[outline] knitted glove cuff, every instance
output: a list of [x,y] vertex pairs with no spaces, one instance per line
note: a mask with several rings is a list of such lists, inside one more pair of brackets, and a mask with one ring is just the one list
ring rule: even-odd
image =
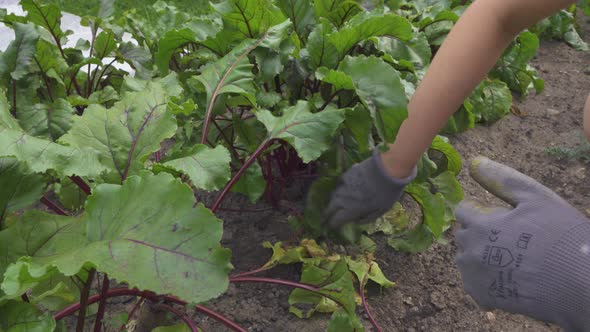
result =
[[372,161],[374,167],[378,170],[380,177],[390,185],[393,185],[397,187],[404,187],[415,179],[417,175],[417,166],[414,166],[411,172],[407,177],[399,179],[394,177],[390,176],[384,166],[382,161],[381,154],[378,148],[375,148],[373,152]]

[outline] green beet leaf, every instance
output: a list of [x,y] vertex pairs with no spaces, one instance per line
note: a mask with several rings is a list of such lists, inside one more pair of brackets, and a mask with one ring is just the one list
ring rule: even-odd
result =
[[329,332],[361,332],[365,330],[361,322],[357,319],[353,319],[347,314],[345,310],[341,309],[333,313],[329,322],[327,330]]
[[0,54],[0,78],[6,85],[10,79],[15,80],[19,80],[29,73],[30,69],[29,66],[33,63],[36,50],[36,44],[39,38],[39,34],[34,25],[29,23],[28,24],[14,23],[15,38],[8,46],[4,52]]
[[436,136],[431,144],[430,149],[438,151],[442,153],[445,157],[447,163],[444,169],[449,171],[456,175],[458,175],[462,168],[462,160],[460,155],[450,143],[447,137],[441,136]]
[[56,140],[68,131],[71,125],[74,110],[68,101],[62,98],[58,98],[53,103],[39,104],[35,104],[28,107],[17,107],[17,117],[22,128],[28,133],[33,136],[41,137],[45,137],[52,141]]
[[329,69],[325,67],[320,67],[316,72],[316,78],[326,83],[331,84],[336,91],[341,90],[355,90],[354,82],[352,80],[348,75],[342,72],[333,69]]
[[279,30],[272,28],[274,29],[269,30],[269,35],[261,44],[257,49],[253,50],[252,54],[254,55],[258,70],[258,78],[264,82],[269,82],[275,77],[283,72],[285,64],[292,59],[292,56],[299,47],[299,42],[294,34],[290,34],[291,26],[292,28],[291,22],[288,20],[279,26],[283,25],[288,28]]
[[192,191],[178,180],[165,173],[155,176],[143,171],[140,177],[130,178],[123,186],[113,185],[98,186],[86,204],[87,218],[87,234],[89,241],[99,241],[102,253],[92,253],[91,257],[106,259],[102,264],[96,264],[111,276],[120,280],[126,280],[132,285],[164,294],[170,293],[192,302],[203,302],[224,292],[228,283],[227,275],[231,266],[229,262],[230,251],[219,246],[222,232],[222,223],[207,209],[201,203],[193,209],[194,199]]
[[114,34],[112,32],[102,31],[96,37],[94,43],[93,54],[95,58],[101,59],[110,56],[112,52],[116,50],[117,46],[117,41]]
[[396,285],[386,277],[377,263],[368,255],[366,256],[361,256],[360,258],[354,259],[347,257],[345,259],[347,263],[349,268],[356,276],[363,289],[365,285],[369,280],[374,282],[383,287],[388,288]]
[[[139,10],[135,8],[126,12],[124,16],[125,21],[121,23],[123,28],[141,45],[147,45],[152,51],[156,49],[157,40],[164,36],[166,32],[175,29],[190,20],[190,14],[183,11],[178,11],[176,7],[164,1],[157,1],[149,7],[149,11]],[[153,14],[146,17],[146,13]]]
[[360,42],[369,38],[374,37],[386,36],[391,38],[395,38],[403,41],[407,41],[411,40],[413,36],[411,23],[404,18],[393,14],[386,14],[362,12],[356,16],[351,20],[340,30],[331,34],[328,39],[335,47],[338,52],[340,58],[343,58],[350,50],[354,46]]
[[224,26],[229,29],[236,31],[241,38],[257,38],[264,34],[271,27],[285,21],[285,17],[279,8],[274,5],[274,1],[268,0],[260,0],[256,1],[244,0],[226,0],[222,2],[212,5],[215,10],[223,16]]
[[0,331],[13,332],[52,332],[56,327],[56,323],[53,318],[49,313],[45,313],[32,304],[18,301],[8,301],[0,306]]
[[87,101],[91,104],[105,104],[113,101],[117,101],[121,98],[120,97],[116,90],[111,86],[106,86],[104,89],[93,92],[89,97]]
[[27,18],[33,23],[46,29],[51,35],[53,42],[60,43],[62,38],[66,35],[61,29],[61,20],[62,14],[58,6],[54,4],[45,5],[38,1],[34,0],[21,0],[20,3],[22,7],[27,13]]
[[259,38],[255,40],[251,39],[244,40],[229,53],[219,60],[206,66],[202,70],[200,75],[194,78],[198,81],[203,88],[206,95],[206,113],[208,118],[212,114],[217,98],[221,95],[230,93],[244,96],[253,104],[255,104],[255,90],[252,82],[254,75],[252,72],[253,66],[249,61],[248,54],[258,47],[264,47],[275,49],[279,47],[281,42],[285,38],[290,22],[287,20],[282,23],[272,27]]
[[281,10],[285,16],[289,18],[292,23],[293,21],[293,27],[299,38],[299,39],[306,40],[308,35],[313,27],[316,21],[313,2],[310,0],[277,0],[276,4]]
[[476,121],[481,122],[492,123],[498,120],[508,113],[512,105],[512,95],[506,83],[498,80],[485,80],[477,86],[477,87],[469,97],[469,101],[472,107],[471,111],[474,115]]
[[234,192],[240,193],[245,195],[249,198],[250,202],[255,203],[261,198],[264,193],[266,189],[266,182],[264,178],[262,173],[262,169],[258,162],[254,162],[245,172],[236,183],[232,186],[231,190]]
[[18,162],[15,158],[0,158],[0,188],[3,188],[0,192],[0,229],[2,229],[2,222],[5,216],[12,212],[29,206],[38,201],[41,197],[45,188],[44,178],[38,174],[32,174],[23,163]]
[[180,84],[178,76],[176,73],[171,73],[165,77],[154,79],[153,82],[136,78],[135,77],[127,76],[124,78],[120,90],[121,88],[120,94],[124,94],[128,92],[141,92],[150,89],[154,88],[161,87],[166,95],[170,97],[171,100],[177,100],[183,92],[183,86]]
[[510,89],[524,95],[528,93],[529,89],[533,88],[538,92],[542,91],[544,87],[544,83],[538,76],[536,71],[528,63],[534,57],[539,46],[539,38],[531,32],[525,31],[519,35],[517,39],[512,44],[504,53],[490,74],[490,77],[499,79],[505,82]]
[[[352,273],[363,273],[377,283],[387,287],[393,285],[382,273],[377,264],[372,261],[371,254],[353,260],[350,256],[328,255],[325,245],[319,245],[314,239],[302,239],[299,245],[293,247],[280,242],[273,244],[266,242],[262,246],[272,249],[272,256],[262,268],[266,270],[281,264],[303,263],[303,270],[301,282],[305,284],[315,285],[320,288],[320,293],[297,289],[292,292],[289,298],[290,311],[301,318],[308,318],[316,312],[343,312],[351,324],[360,324],[354,312],[356,305],[354,288],[352,282]],[[363,242],[367,246],[374,246],[373,242],[366,237]]]
[[254,152],[259,145],[264,141],[265,137],[265,129],[263,124],[258,121],[255,118],[245,119],[235,115],[232,117],[234,133],[236,135],[237,145],[238,146],[245,149],[250,153]]
[[80,295],[80,291],[77,284],[72,279],[61,274],[55,273],[36,284],[34,288],[29,292],[28,296],[31,302],[32,303],[53,311],[58,311],[79,300]]
[[398,201],[391,210],[383,215],[380,219],[379,217],[376,222],[371,224],[367,224],[364,228],[367,234],[371,235],[375,233],[380,232],[386,235],[398,235],[402,233],[407,229],[410,222],[409,217],[407,213]]
[[[306,264],[304,265],[300,282],[305,284],[314,285],[320,287],[320,294],[301,289],[294,289],[289,296],[290,312],[301,318],[309,318],[314,312],[333,312],[342,307],[351,318],[356,318],[355,311],[356,306],[352,276],[348,269],[344,259],[340,259],[333,262],[325,263],[320,266],[313,264]],[[324,294],[332,298],[323,296]]]
[[404,233],[394,237],[390,237],[388,240],[388,245],[397,250],[401,251],[414,252],[418,252],[426,250],[433,242],[433,238],[432,234],[426,225],[420,224],[414,228]]
[[454,219],[454,211],[456,207],[463,198],[463,192],[461,186],[453,173],[447,171],[442,173],[435,177],[431,179],[433,185],[437,192],[441,193],[445,200],[445,206],[446,206],[444,218],[445,220],[445,226],[443,226],[444,230],[448,229],[451,223]]
[[59,175],[66,176],[74,175],[94,177],[100,175],[106,168],[99,163],[99,156],[97,152],[93,150],[85,148],[78,148],[65,146],[41,139],[26,135],[22,130],[13,130],[0,127],[0,141],[5,147],[0,153],[0,157],[14,157],[18,160],[26,163],[29,168],[34,172],[43,173],[49,170],[55,170]]
[[[554,15],[540,21],[537,25],[532,28],[532,31],[544,38],[549,39],[556,39],[564,41],[576,50],[586,51],[590,50],[589,46],[580,35],[576,29],[576,20],[575,16],[576,12],[576,8],[574,5],[566,9],[560,11]],[[582,9],[584,9],[584,2],[582,2]],[[586,11],[588,5],[586,4]]]
[[261,108],[271,108],[275,106],[280,102],[282,101],[282,97],[279,93],[271,91],[268,92],[264,91],[259,91],[256,96],[256,100],[258,104]]
[[206,145],[198,144],[188,152],[184,152],[185,156],[165,162],[164,166],[168,167],[181,172],[187,174],[191,180],[193,185],[197,188],[208,190],[217,190],[223,187],[230,178],[231,173],[230,168],[231,157],[229,151],[224,147],[219,145],[214,148],[210,148]]
[[346,57],[340,64],[339,69],[350,77],[354,83],[356,93],[360,98],[364,105],[370,110],[373,121],[379,135],[385,142],[392,143],[396,136],[400,126],[407,116],[407,98],[401,80],[399,73],[387,63],[380,58],[360,56],[361,57]]
[[[289,264],[303,262],[310,257],[310,256],[305,246],[301,245],[296,247],[291,248],[284,246],[283,242],[278,242],[274,244],[274,245],[267,241],[263,242],[263,247],[266,248],[272,249],[273,252],[271,258],[264,264],[263,268],[270,268],[274,267],[279,264]],[[305,239],[302,241],[310,241]],[[316,245],[315,241],[311,240]]]
[[309,36],[306,49],[302,50],[302,55],[304,58],[304,62],[307,68],[312,71],[320,67],[326,67],[329,69],[337,67],[339,59],[339,55],[338,50],[329,37],[334,30],[330,23],[324,20],[320,20],[318,24],[314,27]]
[[446,1],[442,1],[429,8],[431,9],[424,12],[420,20],[417,24],[418,27],[422,29],[437,22],[446,21],[456,22],[458,20],[459,16],[457,12],[445,9],[445,5],[443,3]]
[[314,0],[316,16],[327,19],[331,24],[337,27],[341,27],[343,25],[355,15],[363,11],[363,9],[358,1],[350,0]]
[[106,169],[99,162],[99,156],[96,151],[85,148],[79,148],[60,145],[44,139],[36,138],[26,134],[9,112],[9,107],[3,93],[0,93],[0,143],[4,147],[0,151],[0,157],[13,157],[20,161],[25,163],[33,172],[42,173],[52,169],[62,176],[78,175],[81,176],[96,176],[101,174]]
[[198,44],[208,38],[215,36],[222,29],[222,23],[220,19],[207,16],[194,18],[190,21],[181,29],[169,30],[159,41],[157,53],[155,55],[155,62],[162,76],[167,75],[169,71],[169,63],[174,53],[183,46],[189,44]]
[[33,210],[26,213],[12,226],[0,232],[0,275],[4,275],[7,269],[11,268],[17,273],[12,275],[16,280],[10,280],[11,275],[6,275],[0,288],[10,296],[17,298],[28,289],[53,276],[56,272],[49,265],[34,277],[27,273],[19,274],[14,264],[19,258],[24,259],[28,257],[41,257],[75,251],[80,246],[84,246],[87,242],[84,235],[84,223],[74,218],[47,214],[38,210]]
[[[351,131],[350,132],[354,138],[357,145],[356,150],[364,157],[368,157],[374,145],[374,141],[372,135],[373,122],[370,114],[363,105],[358,105],[354,109],[346,109],[345,130]],[[359,158],[354,162],[359,162],[363,160],[358,160]]]
[[428,185],[419,183],[410,183],[405,190],[421,207],[423,218],[423,222],[428,228],[435,238],[439,238],[447,227],[447,220],[445,220],[445,208],[446,208],[444,196],[440,193],[435,194],[431,193]]
[[117,174],[121,181],[130,175],[135,174],[142,169],[145,161],[152,153],[160,149],[160,143],[165,139],[173,136],[176,131],[176,122],[172,114],[166,112],[167,106],[168,93],[161,83],[148,83],[146,89],[140,92],[130,92],[125,94],[122,99],[109,109],[99,105],[92,105],[87,108],[83,115],[75,118],[71,130],[59,140],[74,147],[83,148],[91,148],[100,153],[101,157],[101,164],[112,173]]
[[332,137],[344,119],[344,111],[335,109],[329,110],[327,109],[318,113],[311,113],[309,103],[301,101],[294,105],[283,110],[283,115],[279,117],[273,116],[271,112],[266,110],[262,110],[256,113],[257,119],[264,124],[268,132],[267,140],[278,139],[283,139],[293,146],[304,162],[309,162],[320,157],[322,153],[330,147]]
[[469,129],[474,128],[476,120],[475,121],[475,116],[472,111],[473,110],[473,106],[469,100],[466,100],[458,111],[456,111],[453,115],[448,121],[446,125],[440,133],[447,134],[454,134],[461,133]]
[[[130,286],[153,291],[162,294],[173,294],[189,302],[202,302],[217,296],[224,292],[228,284],[230,251],[219,246],[222,232],[222,224],[202,203],[193,208],[194,198],[191,189],[167,173],[153,175],[145,171],[127,179],[123,185],[103,184],[95,188],[86,205],[86,214],[79,218],[55,216],[37,212],[27,214],[14,226],[0,233],[0,237],[20,238],[21,250],[13,256],[27,256],[8,267],[2,287],[9,296],[19,296],[23,290],[48,277],[57,271],[67,276],[75,275],[87,263],[121,282],[127,282]],[[7,248],[1,252],[9,255],[16,250]]]
[[432,53],[427,38],[423,32],[416,32],[412,37],[412,39],[406,41],[394,38],[382,37],[377,38],[377,48],[398,61],[403,60],[409,61],[418,68],[424,68],[430,64]]
[[60,183],[55,185],[54,189],[59,198],[60,202],[66,209],[74,211],[81,210],[83,207],[86,200],[87,196],[70,178],[64,178],[60,180]]

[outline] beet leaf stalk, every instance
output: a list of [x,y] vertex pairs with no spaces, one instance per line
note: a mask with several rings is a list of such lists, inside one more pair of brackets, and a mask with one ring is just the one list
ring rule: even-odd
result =
[[257,159],[266,149],[270,145],[272,141],[271,139],[267,139],[262,143],[260,145],[254,152],[246,161],[230,181],[226,185],[220,194],[211,208],[211,211],[215,212],[220,206],[223,200],[232,187],[240,178],[245,172]]
[[376,332],[382,332],[382,330],[373,316],[369,308],[368,304],[366,300],[365,291],[365,287],[367,282],[368,272],[364,277],[360,284],[359,290],[361,298],[363,308]]
[[88,274],[88,276],[80,295],[79,309],[78,318],[76,328],[76,332],[84,332],[85,321],[86,315],[86,311],[89,304],[91,304],[89,301],[89,297],[90,289],[96,273],[96,269],[91,269]]
[[[137,289],[121,288],[114,288],[107,291],[104,295],[107,298],[123,296],[139,296],[155,302],[163,300],[176,304],[182,305],[186,305],[188,303],[172,296],[160,296],[152,292],[146,291],[141,291]],[[195,309],[219,321],[228,327],[238,332],[247,332],[247,330],[224,316],[210,309],[197,304]],[[81,303],[75,303],[65,308],[52,317],[57,321],[58,321],[76,312],[81,309]],[[101,293],[90,296],[87,300],[87,305],[90,305],[100,301],[103,296]]]

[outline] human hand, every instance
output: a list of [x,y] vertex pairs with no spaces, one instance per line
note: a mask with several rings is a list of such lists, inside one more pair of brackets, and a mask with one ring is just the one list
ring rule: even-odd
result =
[[525,314],[546,321],[555,322],[569,331],[590,331],[590,223],[588,219],[548,188],[511,168],[485,158],[479,157],[471,165],[470,174],[476,181],[493,194],[514,207],[510,208],[497,207],[491,208],[464,201],[456,208],[456,219],[463,227],[456,232],[456,241],[459,247],[456,261],[462,276],[465,289],[481,307],[488,309],[497,308],[512,312]]
[[339,183],[331,196],[330,202],[325,212],[326,219],[331,227],[339,227],[349,222],[364,223],[372,222],[391,209],[400,198],[406,185],[416,177],[416,168],[408,177],[401,179],[396,179],[388,175],[383,167],[380,152],[376,149],[371,157],[364,161],[353,166],[341,176]]

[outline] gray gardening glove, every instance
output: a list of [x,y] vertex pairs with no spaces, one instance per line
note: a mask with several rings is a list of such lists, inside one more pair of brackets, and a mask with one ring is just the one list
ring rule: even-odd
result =
[[459,247],[456,261],[463,280],[465,289],[481,307],[488,309],[497,308],[511,312],[520,313],[545,321],[556,323],[568,331],[590,331],[590,221],[556,194],[534,180],[508,167],[485,158],[479,157],[471,164],[470,175],[491,193],[510,204],[513,208],[487,208],[463,201],[456,210],[456,217],[463,227],[456,232],[456,241]]
[[409,176],[403,179],[395,179],[387,174],[383,166],[380,152],[376,148],[371,158],[351,167],[348,171],[343,174],[338,185],[332,194],[330,202],[325,212],[326,219],[331,227],[339,227],[349,222],[364,223],[372,222],[391,209],[400,198],[406,185],[416,177],[416,167]]

